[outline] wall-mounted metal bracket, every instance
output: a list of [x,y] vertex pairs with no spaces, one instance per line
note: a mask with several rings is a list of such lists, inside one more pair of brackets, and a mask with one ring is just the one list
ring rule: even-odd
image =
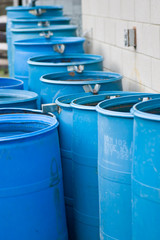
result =
[[136,48],[136,28],[135,27],[132,29],[125,29],[124,32],[124,43],[125,47],[130,47],[131,46]]

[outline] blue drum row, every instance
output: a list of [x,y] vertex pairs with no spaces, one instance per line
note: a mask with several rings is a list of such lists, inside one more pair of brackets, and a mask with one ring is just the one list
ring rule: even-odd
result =
[[26,7],[7,7],[7,32],[9,68],[10,78],[0,78],[0,154],[1,158],[0,211],[2,217],[0,221],[0,238],[7,240],[27,239],[42,240],[105,240],[113,239],[120,240],[160,240],[160,231],[158,226],[160,211],[160,183],[159,145],[160,131],[159,127],[160,115],[160,94],[128,92],[122,91],[122,77],[119,73],[103,72],[103,57],[84,53],[83,46],[85,39],[81,37],[76,37],[76,26],[70,25],[70,18],[63,16],[63,8],[59,6],[30,6]]

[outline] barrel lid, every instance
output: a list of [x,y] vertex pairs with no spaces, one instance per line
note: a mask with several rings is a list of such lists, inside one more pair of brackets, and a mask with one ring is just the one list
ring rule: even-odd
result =
[[28,28],[13,28],[12,27],[11,32],[19,33],[20,32],[24,33],[29,32],[38,32],[53,31],[51,30],[55,31],[68,30],[77,29],[77,26],[75,25],[56,25],[47,27],[35,28],[36,27]]
[[11,88],[21,86],[23,86],[23,81],[19,80],[20,79],[10,78],[4,78],[0,77],[0,89],[3,88]]
[[30,10],[41,9],[56,10],[62,10],[63,8],[63,6],[44,6],[38,5],[40,6],[29,7],[31,6],[20,6],[16,7],[12,6],[6,7],[6,10],[9,11],[25,11]]
[[122,75],[115,73],[99,71],[84,71],[80,73],[74,72],[64,72],[49,74],[43,75],[40,80],[43,82],[46,82],[52,84],[57,84],[76,85],[81,85],[92,84],[90,85],[97,84],[102,84],[107,82],[108,83],[118,81],[122,79]]
[[85,40],[85,38],[79,37],[52,37],[50,38],[36,38],[24,40],[15,41],[14,44],[15,45],[22,45],[27,46],[32,45],[30,46],[37,45],[46,45],[63,44],[70,44],[80,42],[84,42]]
[[103,61],[103,57],[99,55],[83,54],[68,54],[61,56],[51,55],[43,56],[33,57],[28,60],[28,64],[33,65],[50,66],[71,66],[76,65],[91,64],[101,62]]
[[[19,114],[13,114],[1,115],[0,120],[0,125],[2,128],[4,123],[5,125],[4,129],[3,127],[3,132],[4,132],[6,128],[7,134],[7,136],[0,137],[0,142],[11,141],[28,138],[29,137],[33,137],[38,135],[43,134],[50,131],[54,129],[58,126],[58,122],[55,117],[45,116],[46,115],[32,114],[27,114],[21,113]],[[28,133],[21,133],[20,135],[19,131],[20,128],[24,129]],[[11,133],[9,133],[10,126],[12,129]],[[13,133],[13,129],[12,124],[14,127],[14,135]],[[15,133],[16,131],[17,128],[17,134]],[[8,127],[7,129],[7,125],[8,123]],[[14,125],[15,123],[15,127]]]
[[42,19],[35,18],[37,19],[29,18],[21,18],[11,19],[12,22],[18,23],[21,22],[19,23],[34,22],[45,22],[47,21],[52,22],[63,21],[67,20],[65,21],[69,21],[72,19],[69,17],[55,17],[51,18],[43,18],[45,19],[41,18]]
[[133,92],[115,91],[106,91],[102,92],[99,92],[99,94],[87,96],[82,97],[74,99],[71,103],[71,106],[74,108],[82,110],[96,110],[96,106],[101,102],[105,100],[108,100],[114,98],[119,98],[120,96],[124,96],[134,94]]
[[149,100],[154,98],[160,97],[160,94],[142,93],[136,94],[136,95],[132,93],[132,95],[130,96],[124,96],[117,99],[113,99],[99,103],[96,108],[97,111],[102,114],[105,115],[117,117],[133,118],[133,114],[130,111],[132,107],[136,104],[140,102]]
[[149,101],[138,103],[132,107],[131,112],[134,116],[145,119],[150,120],[160,121],[160,95],[159,98],[155,99],[153,99]]
[[26,101],[25,102],[29,101],[36,100],[38,99],[38,95],[36,93],[28,91],[22,90],[6,89],[0,89],[0,105],[3,104],[18,103],[22,102]]

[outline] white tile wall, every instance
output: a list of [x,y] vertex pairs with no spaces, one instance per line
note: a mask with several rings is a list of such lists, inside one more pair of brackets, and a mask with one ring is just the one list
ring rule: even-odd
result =
[[105,34],[104,35],[105,31],[104,32],[105,28],[105,23],[104,18],[100,17],[96,17],[95,25],[95,29],[96,39],[99,41],[104,42],[104,38]]
[[123,52],[122,50],[123,66],[123,75],[130,79],[136,80],[136,60],[135,62],[136,57],[135,59],[136,55],[135,52],[127,51],[129,50],[124,50]]
[[116,37],[116,20],[107,18],[105,19],[104,20],[104,32],[105,36],[103,37],[105,37],[104,41],[107,43],[112,44],[110,45],[115,45]]
[[158,59],[152,59],[152,89],[156,91],[160,92],[160,60]]
[[135,21],[142,22],[148,22],[149,24],[150,20],[150,1],[153,1],[151,0],[135,0]]
[[159,15],[160,11],[160,1],[158,0],[151,0],[151,23],[158,24],[160,24],[160,13]]
[[[87,41],[87,49],[89,53],[102,54],[104,57],[104,70],[115,71],[123,74],[124,78],[123,82],[124,90],[130,90],[156,92],[160,92],[160,0],[82,0],[82,9],[83,29],[88,30],[86,29],[93,28],[87,36],[89,39],[89,44]],[[124,46],[124,28],[133,28],[134,25],[136,27],[137,37],[137,45],[136,49],[132,47],[128,48]]]
[[[109,0],[108,2],[108,6],[109,14],[108,14],[110,18],[115,18],[120,19],[121,11],[121,0]],[[100,2],[99,0],[99,4],[101,4]]]
[[134,9],[135,7],[134,0],[121,0],[121,18],[125,20],[130,20],[134,21]]

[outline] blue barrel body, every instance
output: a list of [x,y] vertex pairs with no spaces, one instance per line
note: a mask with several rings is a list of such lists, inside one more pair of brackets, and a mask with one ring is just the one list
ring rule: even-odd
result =
[[40,54],[44,54],[44,55],[53,53],[55,55],[62,55],[72,53],[84,53],[83,46],[83,44],[85,40],[84,38],[76,37],[52,37],[48,39],[44,38],[38,38],[25,40],[17,41],[14,44],[14,76],[19,79],[23,79],[25,83],[25,88],[27,89],[29,73],[28,72],[28,67],[27,60],[32,57],[34,56],[38,56]]
[[99,180],[98,178],[99,198],[100,220],[100,238],[104,240],[112,239],[125,240],[132,240],[132,229],[131,184],[131,176],[133,152],[133,116],[130,112],[131,107],[138,102],[149,99],[160,97],[160,94],[143,94],[121,97],[119,98],[101,102],[97,107],[98,115],[98,172]]
[[[51,103],[55,101],[58,97],[69,94],[73,93],[94,92],[95,94],[102,91],[117,91],[122,90],[122,76],[119,74],[107,72],[97,71],[85,71],[81,73],[76,73],[76,72],[73,74],[66,72],[57,73],[53,74],[45,75],[41,78],[41,87],[42,85],[41,92],[41,103]],[[98,84],[100,88],[96,89],[96,87]]]
[[9,114],[0,117],[0,146],[1,164],[0,177],[1,181],[0,188],[0,212],[1,216],[0,227],[0,239],[13,240],[21,239],[26,240],[30,239],[39,240],[68,240],[67,234],[64,203],[62,177],[61,161],[60,159],[59,144],[57,128],[58,124],[56,118],[37,114]]
[[103,100],[121,96],[134,94],[130,92],[105,92],[96,95],[78,98],[72,101],[71,105],[73,109],[73,124],[72,143],[73,165],[73,199],[74,213],[75,235],[75,240],[85,240],[90,239],[95,240],[99,239],[99,209],[98,186],[98,168],[97,164],[98,160],[98,139],[97,118],[96,105]]
[[63,16],[61,17],[47,18],[41,18],[43,19],[36,18],[32,19],[34,18],[21,18],[11,19],[12,24],[11,27],[12,28],[25,28],[36,27],[34,28],[39,27],[46,27],[56,25],[65,25],[70,23],[71,18],[67,17],[63,17]]
[[[67,222],[69,234],[69,239],[75,240],[73,213],[73,174],[72,145],[73,123],[73,113],[72,108],[70,104],[73,100],[79,97],[81,97],[93,95],[94,94],[90,92],[88,93],[79,93],[58,97],[56,100],[56,105],[51,105],[51,109],[46,110],[55,114],[59,122],[59,133],[60,145],[62,161],[63,178],[66,209]],[[101,94],[100,95],[92,96],[102,100],[106,99],[108,96],[106,92],[101,92]],[[115,96],[118,96],[122,94],[122,92],[112,92],[111,96],[112,95],[118,94]],[[49,98],[48,102],[49,104],[51,100]],[[45,102],[46,104],[47,102],[47,98]],[[47,106],[50,107],[50,104]],[[43,109],[44,111],[45,113],[45,109]]]
[[143,239],[148,240],[152,239],[156,240],[160,240],[160,231],[159,227],[160,217],[160,174],[160,164],[159,160],[160,150],[159,146],[160,138],[160,99],[153,100],[135,105],[132,112],[134,115],[134,149],[133,160],[132,183],[132,187],[133,191],[132,195],[133,199],[132,212],[132,240],[138,240]]
[[[102,56],[93,55],[85,54],[67,54],[69,55],[61,56],[57,56],[51,55],[38,57],[30,58],[28,62],[29,66],[29,89],[36,92],[40,95],[41,87],[41,83],[40,79],[42,75],[51,73],[66,72],[72,72],[71,75],[75,73],[74,72],[78,71],[82,72],[83,70],[82,69],[89,71],[92,70],[97,71],[101,71],[103,67],[103,63],[102,65],[103,60]],[[50,88],[50,83],[49,86]],[[72,93],[74,92],[69,92]]]
[[7,89],[0,89],[0,108],[12,107],[19,108],[37,109],[38,105],[37,100],[38,102],[38,97],[36,93],[28,91],[21,90]]
[[73,25],[56,25],[54,26],[37,28],[31,27],[33,28],[13,28],[9,31],[11,31],[11,35],[7,35],[8,51],[8,58],[9,64],[10,76],[13,76],[14,72],[14,67],[12,67],[14,63],[14,42],[20,40],[31,39],[35,38],[40,37],[43,39],[46,38],[48,39],[54,36],[55,37],[67,37],[76,36],[76,31],[77,27]]
[[17,79],[11,78],[0,78],[0,89],[19,89],[23,90],[23,81]]
[[74,231],[73,210],[73,192],[72,183],[73,185],[72,178],[73,175],[72,170],[73,166],[72,157],[72,133],[73,119],[72,121],[73,115],[72,108],[70,105],[71,101],[77,97],[80,97],[89,95],[92,93],[83,93],[77,94],[78,93],[70,95],[69,95],[57,98],[56,103],[59,109],[51,110],[53,114],[55,114],[59,122],[59,135],[60,145],[62,164],[63,177],[64,191],[65,200],[66,212],[68,230],[69,238],[71,240],[75,240],[74,235]]

